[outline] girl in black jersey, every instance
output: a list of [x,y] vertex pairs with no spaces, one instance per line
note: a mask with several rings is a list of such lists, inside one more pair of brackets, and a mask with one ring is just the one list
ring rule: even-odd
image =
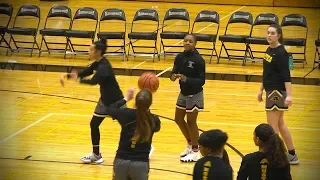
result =
[[227,152],[224,148],[227,141],[228,137],[226,133],[219,130],[210,130],[202,133],[199,138],[199,145],[200,151],[204,158],[199,159],[196,163],[194,167],[193,176],[193,180],[233,180],[233,174],[229,159]]
[[125,108],[119,109],[122,106],[129,100],[133,99],[133,89],[129,89],[125,98],[115,103],[110,105],[107,109],[107,114],[111,116],[118,121],[121,126],[122,130],[121,131],[119,145],[114,162],[114,180],[148,180],[149,164],[149,152],[150,152],[153,135],[154,133],[159,131],[161,126],[159,117],[152,114],[149,109],[152,103],[152,94],[149,90],[145,89],[141,90],[136,96],[135,101],[135,105],[136,109]]
[[[186,150],[180,154],[181,162],[188,162],[197,161],[200,157],[198,145],[198,141],[199,133],[197,124],[197,120],[198,112],[203,110],[204,106],[203,95],[203,87],[202,87],[205,83],[205,62],[204,60],[195,48],[196,44],[196,39],[194,35],[189,34],[184,37],[184,47],[185,51],[177,55],[175,60],[174,65],[170,79],[174,81],[179,78],[179,82],[181,91],[178,98],[176,105],[175,117],[175,121],[178,125],[186,140],[188,144]],[[187,115],[187,122],[183,119]]]
[[251,180],[291,180],[290,165],[287,157],[286,152],[285,146],[282,140],[279,136],[270,125],[266,124],[260,124],[255,128],[254,133],[254,141],[255,145],[259,147],[259,151],[249,154],[243,157],[240,169],[239,170],[237,180],[247,180],[248,177]]
[[299,162],[298,158],[295,151],[291,134],[288,128],[285,124],[284,119],[284,111],[288,110],[288,106],[292,105],[292,94],[291,79],[289,67],[289,56],[283,44],[283,38],[282,29],[279,25],[273,24],[268,29],[268,34],[267,38],[269,45],[264,57],[263,64],[263,81],[260,88],[258,95],[258,101],[262,101],[263,91],[264,89],[266,92],[266,112],[268,124],[272,126],[276,133],[280,133],[287,147],[288,151],[288,157],[290,164],[298,164]]
[[[93,43],[90,47],[89,52],[89,57],[96,62],[94,62],[86,68],[80,72],[74,71],[71,73],[62,75],[60,81],[63,86],[65,77],[66,78],[75,80],[79,79],[80,83],[92,85],[100,84],[100,92],[101,96],[93,114],[90,124],[91,130],[91,137],[93,149],[93,152],[88,155],[81,158],[81,161],[85,163],[96,163],[98,164],[104,161],[101,155],[99,147],[100,143],[100,134],[99,127],[102,122],[107,115],[106,110],[107,106],[119,100],[123,99],[123,95],[117,82],[111,65],[109,61],[103,56],[106,51],[106,40],[101,40]],[[85,77],[92,75],[96,70],[96,72],[91,79],[86,79]]]

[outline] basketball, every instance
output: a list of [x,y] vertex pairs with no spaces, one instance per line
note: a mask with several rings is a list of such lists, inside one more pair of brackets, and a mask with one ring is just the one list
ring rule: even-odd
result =
[[138,81],[138,87],[141,89],[148,89],[153,93],[157,91],[159,87],[159,80],[158,78],[154,73],[150,72],[145,72],[147,73],[143,73],[140,77]]

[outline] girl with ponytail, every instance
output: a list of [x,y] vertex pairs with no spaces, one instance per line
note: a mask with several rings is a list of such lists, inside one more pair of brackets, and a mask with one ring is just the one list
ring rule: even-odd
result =
[[122,128],[120,136],[119,145],[114,162],[114,171],[113,180],[147,180],[149,171],[149,155],[151,148],[152,139],[154,133],[160,131],[160,120],[158,116],[153,115],[150,111],[150,107],[152,103],[152,94],[149,90],[145,89],[141,90],[136,96],[135,101],[135,105],[136,109],[126,108],[120,108],[128,101],[132,100],[134,96],[134,89],[129,89],[125,98],[115,103],[110,105],[107,109],[107,114],[118,121]]
[[[104,161],[100,152],[100,134],[99,127],[100,125],[107,115],[106,109],[111,104],[123,99],[123,95],[121,90],[115,77],[111,64],[104,56],[106,52],[107,47],[105,38],[95,42],[90,46],[89,52],[89,59],[95,61],[84,69],[79,72],[75,70],[70,73],[61,75],[60,81],[63,87],[65,79],[72,79],[78,81],[82,84],[93,85],[100,84],[100,98],[97,104],[90,123],[91,133],[92,147],[92,151],[88,156],[83,156],[80,160],[84,163],[94,163],[99,164]],[[93,78],[85,78],[93,74]],[[94,74],[94,70],[96,73]]]
[[260,124],[255,128],[254,135],[254,141],[255,145],[259,147],[259,151],[247,155],[243,157],[240,169],[239,170],[237,180],[247,180],[248,177],[251,180],[291,180],[290,167],[286,152],[286,149],[283,141],[270,125],[266,124]]

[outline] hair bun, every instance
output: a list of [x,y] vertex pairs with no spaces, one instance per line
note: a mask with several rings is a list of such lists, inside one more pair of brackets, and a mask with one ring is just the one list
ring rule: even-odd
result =
[[102,38],[101,37],[100,42],[105,45],[106,45],[107,41],[106,39]]

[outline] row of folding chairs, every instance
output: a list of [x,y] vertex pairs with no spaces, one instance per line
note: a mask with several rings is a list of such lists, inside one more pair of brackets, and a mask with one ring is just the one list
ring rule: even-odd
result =
[[[98,13],[94,8],[86,7],[78,9],[72,19],[71,9],[65,6],[53,6],[50,10],[45,21],[44,29],[39,30],[42,37],[40,47],[36,41],[36,36],[38,31],[40,19],[40,11],[39,7],[32,5],[24,5],[19,9],[12,28],[8,28],[9,23],[12,16],[12,6],[3,2],[0,6],[0,14],[4,14],[9,16],[8,22],[6,27],[1,28],[1,39],[11,51],[23,49],[27,49],[31,50],[31,57],[34,48],[39,49],[39,56],[44,52],[52,52],[54,51],[63,52],[65,57],[68,52],[74,54],[87,52],[87,50],[79,50],[75,47],[88,46],[88,44],[76,44],[70,39],[77,38],[84,38],[89,39],[93,42],[98,28],[97,35],[99,39],[120,40],[122,44],[116,45],[111,45],[108,42],[108,48],[119,48],[110,54],[120,54],[127,58],[131,55],[135,56],[140,55],[151,55],[154,59],[162,54],[164,55],[178,52],[169,51],[169,49],[182,47],[181,44],[185,35],[189,33],[194,33],[198,41],[209,43],[209,46],[197,47],[197,49],[211,51],[207,54],[201,53],[210,57],[210,63],[213,56],[217,56],[217,61],[219,64],[220,59],[226,58],[230,60],[237,59],[242,60],[244,65],[248,59],[254,61],[262,58],[255,55],[258,53],[264,53],[264,51],[253,50],[251,46],[258,45],[267,45],[268,43],[265,37],[261,36],[254,36],[254,32],[263,30],[265,34],[265,28],[256,28],[260,26],[280,23],[277,15],[270,13],[259,14],[253,23],[252,14],[248,12],[238,11],[232,14],[226,26],[224,34],[219,36],[219,40],[223,43],[218,56],[215,46],[220,26],[220,21],[219,14],[215,11],[206,10],[199,12],[194,21],[190,32],[190,17],[188,11],[182,8],[172,8],[167,11],[163,20],[162,27],[159,27],[159,17],[157,11],[153,9],[141,9],[137,11],[131,24],[131,30],[128,34],[129,41],[126,45],[126,32],[127,26],[125,13],[123,10],[114,8],[104,10],[98,22]],[[291,26],[303,27],[305,31],[302,38],[285,38],[285,45],[304,47],[303,52],[289,52],[295,55],[303,55],[302,59],[294,58],[294,62],[306,62],[305,52],[308,30],[306,18],[302,15],[296,14],[291,14],[284,17],[281,24],[282,27]],[[37,22],[35,28],[24,28],[15,26],[17,19],[23,16],[31,16],[36,18]],[[55,19],[52,24],[56,25],[58,21],[54,18],[63,18],[67,19],[67,28],[63,29],[50,26],[50,20]],[[33,41],[25,42],[21,41],[17,41],[12,37],[15,35],[28,35],[33,37]],[[45,38],[50,36],[57,37],[66,37],[66,42],[48,42]],[[86,19],[85,31],[74,28],[76,23],[82,19]],[[238,29],[234,32],[229,32],[233,25],[236,27],[240,24],[244,24],[249,26],[244,29]],[[16,43],[32,43],[32,48],[20,48]],[[106,26],[116,26],[115,30],[111,31],[103,31],[101,28]],[[160,52],[157,47],[158,32],[161,28],[160,38],[161,38]],[[238,48],[227,48],[227,43],[236,43]],[[10,41],[8,42],[3,38],[6,31],[10,36]],[[63,45],[64,47],[59,49],[50,47],[50,45]],[[141,43],[137,45],[136,41],[148,41],[152,43]],[[93,21],[93,27],[88,26],[88,20]],[[233,55],[231,52],[243,52],[244,54]],[[203,31],[210,28],[212,31],[209,33],[203,33]],[[197,30],[198,23],[203,25],[201,29]],[[17,48],[11,48],[11,40]],[[239,44],[243,44],[244,49],[239,49]],[[178,40],[178,43],[172,43],[172,40]],[[226,56],[221,56],[224,49]],[[42,49],[43,44],[46,46],[46,50]],[[125,51],[127,46],[129,46],[129,50]],[[107,22],[105,26],[101,24]],[[146,51],[146,49],[151,49],[151,51]],[[109,23],[111,20],[114,24]],[[207,23],[204,27],[203,23]]]
[[320,28],[318,32],[318,37],[315,41],[316,50],[315,54],[313,67],[316,68],[317,65],[320,70]]

